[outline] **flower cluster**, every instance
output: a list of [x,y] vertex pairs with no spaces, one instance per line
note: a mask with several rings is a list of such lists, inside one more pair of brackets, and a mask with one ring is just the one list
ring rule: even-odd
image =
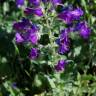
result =
[[38,40],[37,31],[38,33],[38,27],[30,22],[28,19],[24,18],[19,22],[15,22],[13,25],[13,27],[16,31],[16,37],[15,35],[16,39],[17,44],[18,43],[27,42],[31,42],[32,44],[36,44]]
[[[38,31],[38,27],[32,23],[29,19],[23,18],[22,19],[20,22],[14,22],[13,27],[16,31],[15,40],[16,38],[16,43],[28,43],[29,42],[34,45],[35,44],[37,44],[38,38],[38,33],[37,35]],[[34,49],[31,49],[31,53],[32,53],[30,57],[31,58],[35,57],[33,58],[37,57],[37,54],[35,50],[38,50],[36,49],[32,50]],[[33,54],[33,50],[34,51],[36,54]]]
[[67,52],[69,51],[70,45],[69,47],[70,43],[70,40],[68,34],[68,33],[72,31],[71,27],[69,30],[69,28],[65,28],[67,29],[61,30],[60,36],[56,41],[56,42],[59,46],[59,48],[58,53],[62,55]]
[[[84,38],[85,39],[87,39],[90,35],[91,31],[89,27],[88,26],[86,21],[80,21],[80,17],[83,16],[84,13],[83,10],[82,10],[79,8],[73,10],[72,9],[68,10],[70,9],[64,10],[62,10],[64,11],[58,14],[58,18],[62,20],[62,22],[63,20],[65,24],[72,25],[73,22],[76,21],[79,23],[75,25],[75,28],[71,28],[71,26],[68,26],[70,27],[63,30],[61,30],[60,36],[56,41],[56,42],[59,46],[58,53],[62,55],[62,54],[67,53],[70,49],[70,41],[69,36],[68,36],[70,32],[77,31],[79,32],[80,36]],[[56,66],[56,70],[57,68],[57,66],[59,66],[61,67],[58,67],[60,69],[61,68],[62,70],[61,65],[61,63],[58,63]]]
[[[66,53],[70,51],[70,42],[69,33],[72,32],[76,31],[76,32],[78,31],[81,37],[84,37],[82,38],[87,39],[90,35],[91,31],[86,21],[80,21],[81,17],[85,14],[84,13],[82,9],[78,7],[79,8],[72,9],[74,8],[67,8],[67,9],[65,8],[62,12],[58,13],[57,14],[57,20],[60,20],[64,22],[64,24],[69,25],[68,27],[63,29],[63,30],[60,31],[60,35],[59,36],[56,40],[56,42],[58,46],[58,52],[60,55],[64,55]],[[13,27],[16,31],[16,36],[15,34],[16,41],[17,43],[30,42],[34,45],[35,44],[37,44],[39,37],[38,39],[38,34],[37,34],[39,30],[37,29],[39,28],[28,19],[24,18],[19,22],[15,22],[13,26]],[[44,15],[44,9],[45,8],[41,7],[42,3],[50,3],[54,6],[58,6],[59,4],[63,6],[64,7],[62,3],[62,0],[29,0],[29,2],[31,6],[32,7],[26,7],[24,10],[25,15],[34,15],[38,16],[42,18]],[[67,61],[65,60],[59,60],[57,64],[56,66],[55,64],[55,68],[57,71],[61,71],[65,69],[64,68],[67,63]],[[29,55],[30,59],[36,59],[38,56],[39,55],[38,50],[37,48],[31,48],[30,54]],[[24,0],[16,0],[16,5],[19,6],[23,6],[24,4]],[[74,25],[74,26],[71,25],[75,24]]]
[[73,10],[71,9],[70,11],[69,9],[65,10],[59,14],[58,13],[58,18],[59,18],[65,22],[63,23],[69,24],[73,22],[75,20],[79,20],[82,15],[83,15],[83,11],[79,8]]
[[[80,32],[78,33],[85,39],[89,37],[90,35],[91,30],[90,29],[85,21],[79,22],[80,17],[83,15],[83,11],[79,8],[78,8],[74,10],[65,10],[62,12],[58,14],[58,18],[59,18],[64,21],[65,24],[69,24],[69,25],[73,23],[74,20],[75,22],[75,19],[78,23],[76,26],[76,28],[70,28],[70,25],[69,28],[65,29],[62,31],[61,30],[60,38],[56,40],[58,41],[59,39],[59,53],[62,54],[63,54],[69,51],[69,41],[70,41],[68,36],[69,32],[71,32],[76,31],[73,29],[77,29],[75,30]],[[71,29],[73,30],[70,30]]]

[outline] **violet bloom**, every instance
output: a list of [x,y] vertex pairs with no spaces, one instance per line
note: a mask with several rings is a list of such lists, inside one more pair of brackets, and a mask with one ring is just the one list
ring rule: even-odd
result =
[[38,56],[38,49],[34,48],[31,48],[31,50],[29,56],[30,59],[36,59]]
[[60,45],[58,51],[59,54],[63,55],[63,54],[68,52],[69,50],[69,45],[65,44],[64,45]]
[[37,34],[38,30],[37,26],[32,24],[28,19],[23,18],[20,22],[15,22],[13,25],[13,27],[16,31],[17,32],[15,36],[17,44],[18,43],[27,42],[31,42],[33,44],[37,44],[38,39],[38,35]]
[[75,19],[79,19],[81,15],[82,16],[84,14],[82,10],[79,8],[76,9],[72,11],[71,10],[71,14],[74,18]]
[[38,7],[39,8],[26,8],[24,11],[24,13],[28,15],[32,15],[32,14],[36,15],[40,17],[43,16],[43,12],[42,8]]
[[23,19],[19,22],[14,22],[13,27],[16,31],[22,31],[28,29],[28,27],[32,25],[32,23],[28,20],[30,19],[22,18]]
[[56,41],[56,42],[59,46],[58,53],[62,55],[63,55],[63,54],[68,52],[70,48],[70,41],[68,35],[69,31],[70,33],[69,29],[65,29],[61,31],[60,36]]
[[42,2],[46,3],[50,1],[51,0],[42,0]]
[[64,71],[65,67],[65,66],[67,63],[67,61],[65,60],[59,60],[57,64],[56,66],[55,64],[55,69],[57,72],[62,71]]
[[39,6],[40,5],[40,1],[42,0],[29,0],[29,3],[33,4],[35,6]]
[[79,8],[78,8],[74,10],[65,10],[62,12],[58,14],[58,18],[62,20],[67,24],[73,23],[72,22],[72,21],[80,19],[80,18],[83,14],[83,11]]
[[91,32],[91,29],[88,27],[87,22],[83,21],[84,22],[80,22],[77,27],[77,28],[80,33],[79,33],[81,37],[84,37],[82,38],[86,39],[90,36]]
[[18,43],[22,43],[24,40],[20,34],[18,33],[16,33],[15,38],[16,42]]
[[31,29],[29,30],[28,30],[27,34],[28,32],[28,39],[26,40],[28,40],[33,44],[37,44],[38,40],[38,37],[37,32],[34,31],[38,30],[36,29],[37,30]]
[[64,23],[68,24],[72,22],[73,20],[73,18],[69,12],[70,11],[63,11],[62,13],[58,14],[58,18],[64,21]]
[[24,0],[16,0],[16,3],[17,7],[20,7],[24,5]]
[[62,0],[42,0],[42,2],[47,3],[47,2],[51,2],[52,4],[56,5],[60,4]]
[[61,0],[51,0],[51,2],[55,5],[57,5],[61,3]]

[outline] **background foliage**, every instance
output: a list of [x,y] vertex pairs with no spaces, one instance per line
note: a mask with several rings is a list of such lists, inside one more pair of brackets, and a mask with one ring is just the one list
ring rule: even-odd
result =
[[[22,10],[17,8],[14,0],[0,0],[0,96],[96,96],[96,0],[64,0],[64,4],[71,4],[74,6],[79,6],[84,10],[85,14],[84,18],[88,23],[92,29],[91,36],[88,40],[84,40],[80,38],[76,37],[73,36],[72,43],[74,43],[74,45],[71,50],[72,54],[70,57],[71,63],[69,64],[68,65],[63,73],[57,73],[53,71],[54,70],[50,68],[49,64],[45,64],[49,62],[41,62],[41,64],[37,64],[39,63],[34,61],[34,63],[30,65],[30,60],[26,58],[28,52],[27,48],[21,45],[18,45],[18,49],[14,39],[15,33],[13,29],[12,30],[13,21],[19,20],[22,18],[23,14],[22,15]],[[50,59],[49,54],[52,54],[49,52],[47,52],[46,57],[45,55],[46,61]],[[17,53],[19,48],[19,56]],[[44,52],[46,53],[47,48]],[[66,56],[63,57],[66,58]],[[45,40],[40,40],[43,41]]]

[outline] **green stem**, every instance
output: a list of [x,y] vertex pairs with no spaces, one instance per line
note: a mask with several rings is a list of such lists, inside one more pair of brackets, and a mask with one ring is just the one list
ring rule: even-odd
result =
[[[51,21],[49,21],[47,14],[45,14],[46,24],[47,30],[48,28],[48,33],[50,41],[50,45],[52,46],[50,46],[52,50],[52,56],[55,56],[53,57],[52,58],[52,62],[54,62],[54,58],[56,58],[55,50],[53,49],[55,49],[54,46],[54,38],[52,30],[52,25],[54,21],[54,17],[51,17]],[[54,64],[51,65],[54,66]]]

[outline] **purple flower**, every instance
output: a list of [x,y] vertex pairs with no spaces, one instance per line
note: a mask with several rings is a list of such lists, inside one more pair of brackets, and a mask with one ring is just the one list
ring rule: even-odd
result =
[[31,29],[26,32],[27,40],[31,42],[33,44],[37,44],[38,40],[38,36],[36,31],[37,30]]
[[75,19],[79,19],[81,15],[82,16],[84,14],[82,10],[79,8],[76,9],[72,11],[71,10],[71,14],[74,18]]
[[50,2],[55,5],[56,5],[60,4],[62,0],[42,0],[42,2],[47,3],[45,2]]
[[91,29],[88,27],[87,22],[83,21],[84,22],[80,22],[77,27],[77,28],[80,33],[79,33],[81,37],[84,37],[82,38],[86,39],[90,36],[91,32]]
[[70,48],[69,45],[68,43],[68,45],[66,44],[62,45],[60,45],[58,51],[58,53],[62,55],[67,52],[68,52]]
[[31,48],[31,50],[29,56],[30,59],[36,59],[38,56],[38,49],[34,48]]
[[32,25],[32,24],[28,19],[24,18],[19,22],[15,22],[13,25],[13,28],[18,31],[21,31],[22,29],[22,31],[27,29],[28,27]]
[[31,34],[29,38],[29,39],[32,44],[37,44],[38,38],[37,34]]
[[67,52],[68,52],[70,48],[69,44],[70,46],[70,39],[69,41],[68,33],[70,32],[69,29],[65,29],[61,31],[60,36],[56,41],[56,42],[59,46],[58,53],[62,55]]
[[24,5],[24,0],[16,0],[16,3],[17,7],[20,7]]
[[57,72],[62,71],[64,70],[65,66],[67,63],[67,61],[65,60],[59,60],[57,64],[56,66],[55,64],[55,69]]
[[73,19],[73,18],[69,12],[67,11],[65,11],[61,13],[58,15],[58,18],[62,20],[67,24],[71,23]]
[[45,3],[51,1],[49,0],[43,0],[41,1]]
[[16,41],[17,43],[26,42],[31,42],[33,44],[37,44],[38,38],[38,33],[37,35],[38,30],[37,26],[32,24],[28,19],[24,19],[24,18],[19,22],[15,22],[13,26],[13,27],[17,32],[15,36]]
[[39,6],[40,4],[40,0],[29,0],[29,3],[33,4],[35,6]]
[[51,0],[51,2],[55,5],[57,5],[61,3],[61,0]]
[[42,8],[38,7],[39,8],[26,8],[24,11],[24,13],[28,15],[32,15],[32,14],[36,15],[40,17],[43,16],[43,12]]
[[15,38],[17,43],[22,43],[24,40],[20,34],[18,33],[16,33]]
[[43,12],[42,8],[38,7],[40,8],[37,8],[33,10],[35,15],[40,16],[40,17],[43,16]]
[[74,10],[65,10],[62,12],[58,14],[58,18],[62,20],[67,24],[73,23],[72,22],[72,21],[80,19],[80,18],[83,14],[83,11],[79,8],[78,8]]

